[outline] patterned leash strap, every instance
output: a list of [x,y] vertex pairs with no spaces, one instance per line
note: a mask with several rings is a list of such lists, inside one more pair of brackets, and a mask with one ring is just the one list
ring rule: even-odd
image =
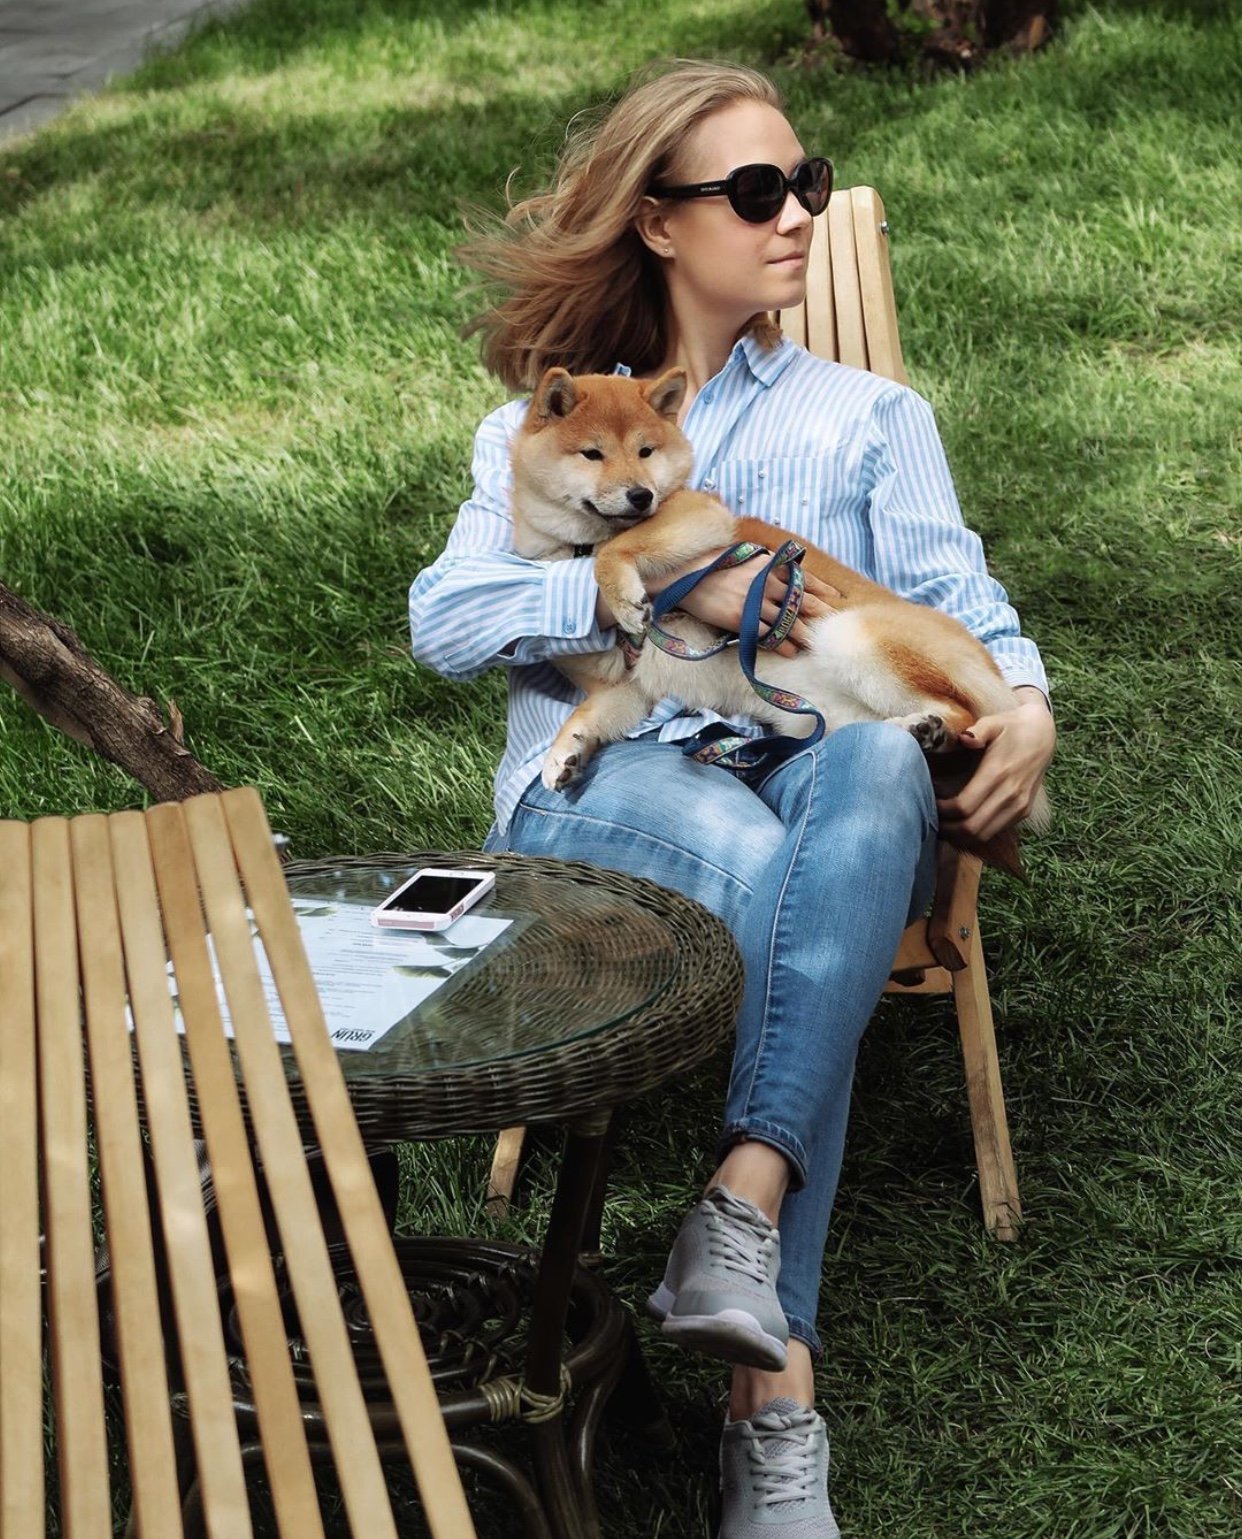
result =
[[[790,756],[818,742],[826,730],[823,716],[811,703],[792,691],[783,690],[756,677],[757,649],[775,649],[785,641],[800,611],[805,584],[801,563],[806,550],[790,539],[774,553],[749,542],[738,542],[708,566],[686,575],[661,592],[653,601],[653,620],[646,639],[669,654],[688,661],[700,661],[736,644],[739,650],[739,662],[752,688],[760,697],[783,711],[815,717],[814,731],[804,737],[775,735],[753,739],[739,734],[722,722],[709,725],[688,741],[683,752],[697,761],[726,769],[750,783],[764,777]],[[751,582],[744,605],[739,635],[704,649],[694,649],[662,629],[658,622],[710,573],[746,563],[759,555],[771,557]],[[760,637],[763,602],[768,574],[784,566],[789,572],[786,591],[775,623]]]
[[[737,637],[727,635],[716,645],[703,649],[693,649],[682,639],[664,630],[659,621],[671,611],[709,574],[744,564],[760,554],[769,554],[765,547],[742,541],[728,548],[709,565],[684,575],[653,598],[651,621],[646,633],[636,636],[619,630],[619,641],[629,669],[637,663],[646,640],[661,650],[684,661],[701,661],[739,643]],[[777,625],[789,614],[785,627],[785,635],[796,617],[801,598],[801,584],[796,602],[790,603],[793,587],[791,582]]]

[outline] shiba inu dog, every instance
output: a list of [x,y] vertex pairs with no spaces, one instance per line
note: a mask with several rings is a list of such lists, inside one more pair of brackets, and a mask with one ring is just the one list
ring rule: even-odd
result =
[[[652,618],[647,588],[708,552],[744,539],[776,550],[788,534],[770,523],[735,516],[716,496],[687,489],[693,450],[675,421],[686,390],[685,372],[673,369],[652,382],[620,376],[577,376],[553,367],[541,379],[512,449],[515,550],[529,559],[557,560],[593,552],[599,589],[624,631],[638,638]],[[889,721],[906,728],[945,770],[957,759],[955,771],[935,776],[939,795],[951,795],[964,784],[979,755],[953,751],[959,735],[981,715],[1012,709],[1018,702],[987,650],[960,622],[940,611],[901,598],[797,537],[806,550],[803,567],[837,591],[829,614],[805,620],[810,644],[792,657],[761,651],[756,671],[760,680],[804,697],[824,715],[826,731],[854,721]],[[549,790],[569,787],[598,745],[623,738],[665,695],[725,715],[747,714],[786,735],[803,736],[812,730],[812,719],[782,710],[755,694],[731,648],[703,661],[682,660],[647,643],[631,668],[620,650],[558,659],[558,667],[587,695],[565,724],[546,757],[542,777]],[[663,628],[697,650],[713,645],[721,633],[676,610],[662,621]],[[1019,871],[1015,838],[1010,833],[974,849],[993,864]],[[1045,827],[1049,808],[1042,788],[1027,823]]]

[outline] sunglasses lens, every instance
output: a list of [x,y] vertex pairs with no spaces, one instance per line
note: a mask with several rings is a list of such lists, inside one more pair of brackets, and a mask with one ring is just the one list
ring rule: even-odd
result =
[[775,165],[754,164],[738,168],[730,177],[729,201],[740,217],[749,222],[762,223],[774,217],[782,207],[786,194],[784,175]]
[[799,164],[794,175],[794,192],[808,212],[815,216],[823,212],[830,198],[832,182],[832,167],[830,162],[823,158],[815,158]]

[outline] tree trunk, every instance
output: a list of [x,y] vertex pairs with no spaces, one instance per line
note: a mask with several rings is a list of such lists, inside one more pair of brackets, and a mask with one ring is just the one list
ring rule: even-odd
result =
[[902,39],[882,0],[807,0],[816,36],[833,35],[849,57],[876,63],[896,63],[903,53]]
[[221,784],[183,745],[180,712],[169,702],[170,723],[166,723],[154,701],[130,694],[91,658],[72,629],[30,605],[0,582],[0,678],[11,684],[30,706],[59,729],[125,770],[159,801],[182,800],[194,794],[221,790]]
[[864,62],[891,64],[916,54],[942,65],[970,69],[993,50],[1003,48],[1013,52],[1033,51],[1049,39],[1057,18],[1058,0],[899,0],[901,14],[893,16],[885,0],[807,0],[815,40],[833,36],[847,56]]

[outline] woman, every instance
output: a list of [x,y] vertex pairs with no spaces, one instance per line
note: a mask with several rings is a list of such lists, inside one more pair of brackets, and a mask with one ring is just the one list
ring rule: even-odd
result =
[[[766,316],[803,300],[812,217],[825,205],[829,172],[804,151],[769,80],[747,69],[683,62],[637,83],[603,120],[568,142],[552,190],[511,210],[506,232],[475,247],[472,258],[505,292],[482,322],[485,361],[512,390],[530,390],[548,365],[651,376],[678,365],[690,378],[681,424],[695,448],[695,485],[718,492],[729,506],[800,532],[876,580],[958,616],[991,650],[1021,703],[974,726],[981,763],[963,792],[937,806],[924,760],[910,735],[889,724],[849,725],[788,760],[754,788],[681,752],[708,718],[665,700],[631,739],[602,749],[570,793],[548,793],[537,778],[544,752],[575,701],[555,659],[612,645],[612,617],[598,594],[589,557],[539,565],[514,556],[507,502],[509,443],[526,406],[514,400],[485,419],[476,438],[474,486],[441,556],[411,587],[413,654],[450,678],[466,679],[499,662],[509,668],[509,727],[488,848],[576,858],[647,876],[704,902],[733,928],[747,971],[716,1172],[682,1226],[651,1305],[669,1336],[734,1364],[722,1449],[722,1539],[828,1539],[839,1534],[827,1496],[828,1436],[813,1406],[818,1278],[842,1157],[857,1044],[881,992],[903,928],[932,893],[936,825],[986,839],[1028,811],[1056,740],[1041,662],[962,520],[929,407],[905,386],[817,359],[777,335]],[[736,631],[751,568],[714,573],[683,604],[702,620]]]

